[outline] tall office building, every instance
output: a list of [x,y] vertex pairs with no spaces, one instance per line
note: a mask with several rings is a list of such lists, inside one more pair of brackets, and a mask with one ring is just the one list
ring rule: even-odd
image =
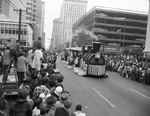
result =
[[44,25],[44,15],[45,3],[40,0],[28,0],[27,5],[27,13],[26,20],[31,23],[34,24],[34,36],[33,38],[34,40],[38,38],[38,37],[42,37],[44,32],[43,33]]
[[54,19],[53,24],[52,36],[51,43],[51,50],[55,50],[59,51],[61,48],[61,40],[60,42],[61,35],[57,33],[61,33],[61,24],[62,24],[59,19]]
[[60,18],[61,23],[62,21],[62,27],[61,38],[61,42],[62,46],[66,47],[66,43],[69,43],[67,42],[71,43],[72,37],[72,25],[80,18],[86,13],[87,7],[87,2],[88,4],[87,0],[64,0],[61,7]]
[[[77,21],[73,26],[73,31],[76,35],[74,36],[73,43],[71,44],[78,43],[78,47],[82,47],[84,45],[92,45],[91,38],[93,38],[93,41],[98,41],[102,43],[103,45],[102,50],[107,53],[117,52],[117,53],[121,52],[126,49],[129,49],[130,51],[135,50],[142,51],[143,48],[145,43],[146,36],[147,20],[148,16],[147,13],[143,12],[132,11],[120,9],[101,7],[95,7],[92,9]],[[88,37],[82,36],[80,33],[84,31]],[[148,39],[147,42],[149,41],[150,42]],[[148,45],[149,47],[149,42]]]

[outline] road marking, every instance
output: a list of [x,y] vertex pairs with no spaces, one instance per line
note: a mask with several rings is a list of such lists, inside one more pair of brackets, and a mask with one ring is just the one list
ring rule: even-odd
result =
[[150,100],[150,97],[147,96],[133,89],[130,89],[133,91],[146,98]]
[[100,96],[107,102],[114,108],[116,107],[110,102],[101,94],[94,88],[91,88]]

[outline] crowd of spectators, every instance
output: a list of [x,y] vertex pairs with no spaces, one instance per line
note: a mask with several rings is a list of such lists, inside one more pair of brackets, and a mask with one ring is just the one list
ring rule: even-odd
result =
[[119,56],[115,55],[114,56],[110,55],[112,56],[106,56],[106,69],[107,71],[111,71],[119,73],[122,77],[130,79],[144,84],[150,84],[150,62],[148,57],[145,56],[147,55],[140,55],[136,56],[132,55],[117,55]]
[[[71,112],[70,109],[72,105],[72,103],[70,99],[70,93],[66,91],[62,83],[64,79],[63,75],[60,72],[58,68],[56,68],[56,61],[57,57],[56,57],[55,53],[53,53],[47,52],[38,47],[40,43],[39,41],[38,43],[34,45],[38,48],[35,49],[33,48],[28,51],[28,53],[24,53],[23,51],[19,52],[21,53],[17,58],[16,65],[18,77],[18,99],[12,104],[11,104],[9,109],[6,108],[8,108],[8,104],[6,99],[5,98],[5,90],[0,85],[0,116],[85,116],[85,115],[82,111],[82,105],[78,104],[74,112]],[[5,80],[5,84],[7,82],[6,78]]]

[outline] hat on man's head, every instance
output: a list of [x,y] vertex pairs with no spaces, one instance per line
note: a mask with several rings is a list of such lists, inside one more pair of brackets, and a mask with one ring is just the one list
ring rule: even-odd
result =
[[61,94],[63,91],[62,87],[60,86],[59,86],[55,88],[55,93],[57,94]]
[[55,71],[53,72],[55,72],[57,73],[61,71],[57,68],[53,70]]

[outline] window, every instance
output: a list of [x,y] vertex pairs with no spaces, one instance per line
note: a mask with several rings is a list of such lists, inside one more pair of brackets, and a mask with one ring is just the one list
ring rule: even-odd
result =
[[36,12],[35,8],[34,10],[33,8],[33,12]]
[[11,30],[9,30],[9,34],[11,34]]
[[4,33],[4,29],[1,29],[1,33],[3,34]]
[[9,33],[8,32],[7,28],[6,30],[5,28],[5,34]]
[[36,8],[36,5],[33,5],[33,8]]
[[24,35],[27,35],[27,31],[24,31]]
[[15,32],[17,31],[15,30],[13,30],[13,34],[16,34]]

